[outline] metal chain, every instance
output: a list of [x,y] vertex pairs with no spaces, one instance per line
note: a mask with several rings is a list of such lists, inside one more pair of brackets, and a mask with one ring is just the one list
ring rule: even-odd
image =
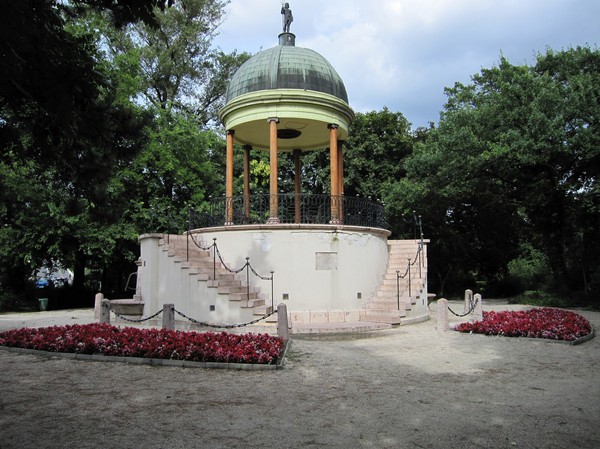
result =
[[255,271],[255,270],[249,262],[248,264],[250,269],[256,277],[260,278],[260,279],[269,281],[273,279],[273,276],[267,277],[262,276]]
[[402,276],[398,274],[399,272],[398,270],[397,272],[397,277],[401,279],[404,279],[408,274],[409,270],[409,266],[408,265],[405,271],[404,275],[402,275]]
[[111,312],[112,312],[119,318],[125,321],[136,323],[140,323],[148,321],[154,318],[159,315],[164,311],[162,310],[161,310],[149,317],[141,319],[134,319],[128,318],[123,315],[120,314],[114,310],[110,304],[108,306]]
[[[186,319],[194,323],[205,327],[220,328],[234,328],[245,327],[250,325],[255,324],[277,313],[277,309],[270,313],[250,322],[244,323],[226,325],[224,324],[216,324],[204,322],[199,321],[194,319],[175,309],[174,308],[174,312]],[[114,313],[117,317],[126,321],[135,323],[139,323],[151,320],[161,314],[164,310],[160,310],[153,315],[143,319],[131,319],[126,317],[122,315],[117,312],[109,305],[110,311]]]
[[277,309],[269,314],[265,315],[260,318],[247,323],[235,324],[228,325],[222,324],[223,325],[204,322],[199,321],[194,319],[175,309],[175,313],[188,320],[195,324],[200,325],[205,327],[218,328],[229,329],[234,328],[245,327],[250,325],[255,324],[277,313]]
[[237,274],[241,272],[245,269],[248,264],[247,262],[244,266],[237,270],[232,269],[228,267],[225,263],[217,246],[216,248],[216,252],[224,268],[231,273],[236,274]]
[[472,313],[477,305],[478,301],[478,299],[475,299],[475,300],[471,302],[471,306],[470,310],[463,314],[458,314],[455,312],[448,306],[448,310],[454,315],[457,317],[464,317]]
[[192,234],[191,239],[198,248],[202,250],[206,251],[210,250],[214,246],[216,246],[216,242],[211,245],[207,247],[204,247],[199,244],[196,240]]

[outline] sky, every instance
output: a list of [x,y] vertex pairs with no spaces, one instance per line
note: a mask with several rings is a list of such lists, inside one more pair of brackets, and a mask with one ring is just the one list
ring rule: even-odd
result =
[[[294,18],[290,31],[296,35],[296,46],[315,50],[331,63],[343,80],[348,93],[350,105],[356,112],[379,111],[386,107],[393,112],[401,112],[414,128],[438,122],[446,100],[444,88],[454,86],[455,82],[470,83],[472,75],[497,65],[502,55],[515,65],[534,65],[536,54],[545,53],[548,48],[558,51],[578,46],[597,48],[600,43],[600,0],[297,0],[290,3]],[[278,45],[278,34],[282,31],[281,4],[280,0],[231,0],[226,9],[226,16],[213,43],[226,53],[235,51],[254,54]]]

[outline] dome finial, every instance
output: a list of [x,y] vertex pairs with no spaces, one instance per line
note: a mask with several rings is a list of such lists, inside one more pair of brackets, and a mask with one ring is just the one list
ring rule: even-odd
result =
[[289,33],[290,31],[290,26],[293,21],[293,17],[292,12],[289,6],[289,3],[283,3],[282,1],[282,6],[281,10],[283,26],[283,33]]

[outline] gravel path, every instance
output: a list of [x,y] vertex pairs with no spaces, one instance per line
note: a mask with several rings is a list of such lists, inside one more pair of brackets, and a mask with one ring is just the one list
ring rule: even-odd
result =
[[[294,339],[283,371],[235,371],[143,366],[50,358],[0,351],[0,370],[3,386],[0,398],[0,448],[312,448],[316,447],[363,448],[600,448],[600,338],[575,346],[542,340],[493,337],[436,331],[435,309],[431,321],[376,333],[369,338]],[[93,321],[92,311],[64,311],[0,316],[0,330],[15,327]],[[600,312],[579,311],[598,329],[600,325]],[[501,302],[487,302],[484,310],[516,308]],[[456,301],[450,305],[457,311],[462,307]]]

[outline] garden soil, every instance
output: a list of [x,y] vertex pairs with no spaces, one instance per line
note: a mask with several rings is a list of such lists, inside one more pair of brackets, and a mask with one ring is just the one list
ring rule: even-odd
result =
[[[22,448],[330,448],[600,448],[600,337],[576,346],[537,339],[494,337],[454,332],[437,332],[435,306],[431,305],[431,321],[370,334],[360,337],[294,338],[283,369],[268,371],[244,371],[169,367],[63,359],[0,351],[2,390],[0,397],[0,449]],[[93,322],[92,310],[71,311],[0,315],[0,331],[14,327]],[[499,301],[484,301],[484,310],[502,310],[518,308]],[[600,312],[576,310],[588,318],[597,330],[600,326]],[[449,304],[456,311],[463,309],[458,301]]]

